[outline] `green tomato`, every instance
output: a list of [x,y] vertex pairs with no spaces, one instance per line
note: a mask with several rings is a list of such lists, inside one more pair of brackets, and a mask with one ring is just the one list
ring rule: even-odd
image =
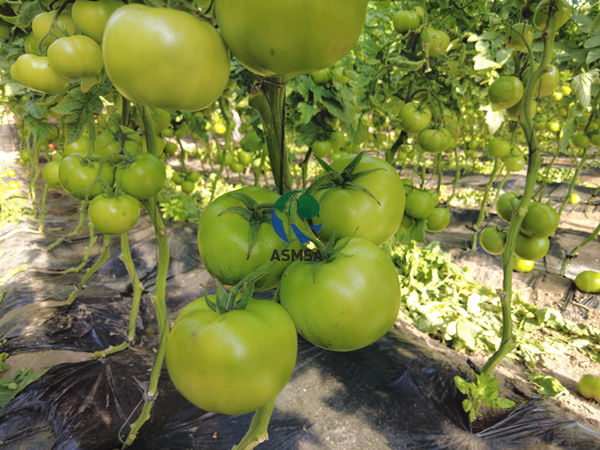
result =
[[120,93],[135,103],[168,109],[199,110],[209,106],[220,97],[229,80],[229,56],[220,35],[210,23],[185,12],[166,8],[155,8],[137,4],[130,4],[116,10],[110,17],[106,25],[102,45],[105,68],[109,78]]
[[444,127],[439,129],[426,129],[422,131],[419,136],[419,143],[424,150],[433,153],[440,153],[447,150],[452,142],[452,138],[449,132]]
[[334,131],[330,136],[329,140],[331,144],[333,151],[336,151],[340,149],[344,146],[346,139],[345,134],[341,131]]
[[165,152],[169,155],[174,155],[176,154],[179,147],[176,143],[172,142],[167,142],[165,146]]
[[517,172],[524,168],[526,163],[525,159],[523,155],[520,151],[514,151],[506,157],[502,159],[502,161],[508,171],[513,172]]
[[312,72],[311,76],[315,82],[315,83],[323,85],[328,83],[331,79],[331,72],[329,68],[325,68],[320,70]]
[[518,51],[527,52],[527,48],[532,44],[534,37],[535,33],[535,29],[531,25],[524,23],[519,23],[514,25],[507,35],[507,44],[508,48]]
[[[352,182],[361,188],[357,189],[350,186],[335,186],[319,191],[314,195],[320,206],[320,213],[315,222],[323,226],[318,236],[329,240],[333,235],[337,239],[351,235],[370,240],[378,246],[393,236],[400,224],[404,213],[405,199],[404,183],[393,166],[383,160],[365,155],[356,168],[355,173],[366,172]],[[348,155],[335,161],[330,166],[341,173],[355,157],[355,155]],[[370,192],[372,197],[360,189],[365,189]]]
[[121,234],[126,232],[135,226],[139,219],[141,211],[139,201],[133,197],[127,194],[121,194],[115,197],[109,197],[101,193],[90,202],[88,210],[89,219],[97,231],[104,234]]
[[548,237],[554,235],[558,227],[560,217],[554,209],[548,205],[540,202],[534,201],[529,204],[528,210],[521,226],[521,232],[526,235],[537,237]]
[[547,26],[550,14],[556,15],[556,29],[558,29],[564,25],[569,19],[571,14],[572,6],[567,0],[542,0],[538,5],[535,11],[533,19],[533,23],[535,27],[543,31]]
[[443,230],[449,225],[451,217],[450,212],[447,208],[441,207],[437,207],[426,217],[426,227],[427,231],[432,232],[438,232]]
[[250,152],[245,151],[241,151],[237,153],[237,158],[239,163],[245,166],[250,165],[254,159],[254,155]]
[[557,67],[553,65],[549,65],[543,73],[537,83],[534,91],[537,97],[543,97],[550,94],[558,87],[560,79],[559,74]]
[[19,57],[10,69],[11,77],[16,81],[33,90],[51,94],[55,94],[64,91],[69,86],[69,81],[55,72],[52,68],[47,57],[28,54],[24,54]]
[[69,155],[78,154],[83,156],[87,155],[91,147],[91,139],[88,132],[83,132],[78,139],[72,142],[66,143],[63,150],[63,155],[67,156]]
[[95,146],[93,152],[93,154],[99,157],[105,157],[109,156],[114,155],[120,152],[121,148],[120,142],[116,140],[113,134],[108,130],[104,130],[97,136],[94,144]]
[[313,72],[329,67],[349,52],[357,40],[365,23],[367,0],[307,0],[300,2],[293,0],[279,0],[276,5],[270,0],[218,0],[216,4],[216,14],[223,37],[234,56],[251,71],[261,76],[285,75],[289,76]]
[[187,305],[178,316],[168,338],[166,353],[166,365],[171,380],[179,392],[190,402],[203,410],[225,414],[245,414],[256,410],[273,400],[287,383],[293,371],[297,353],[297,337],[294,324],[289,315],[280,305],[272,301],[251,299],[246,308],[219,314],[208,307],[204,298],[200,298]]
[[59,180],[64,189],[72,195],[80,199],[89,198],[93,198],[101,193],[104,185],[108,186],[112,186],[114,179],[114,168],[109,164],[101,162],[88,162],[79,155],[75,154],[66,157],[60,162],[59,171]]
[[578,391],[582,396],[588,399],[593,399],[600,404],[600,376],[596,376],[588,374],[581,376],[577,386]]
[[431,57],[438,57],[446,53],[450,42],[450,37],[444,32],[427,26],[421,33],[420,39],[421,45],[425,54]]
[[516,255],[514,255],[513,258],[513,270],[522,273],[528,272],[532,271],[536,263],[532,260],[523,259]]
[[321,158],[324,158],[330,155],[333,150],[332,146],[330,141],[323,140],[320,140],[313,142],[312,147],[313,153]]
[[519,232],[515,242],[515,253],[520,257],[527,260],[535,260],[543,258],[547,254],[550,244],[548,237],[533,237],[527,236]]
[[519,207],[520,200],[516,193],[512,192],[506,192],[499,197],[496,203],[496,207],[498,214],[501,218],[507,222],[510,222],[512,217],[513,212]]
[[[270,211],[260,224],[254,245],[250,250],[250,222],[239,214],[228,210],[233,207],[244,208],[244,203],[237,195],[246,195],[260,204],[275,203],[279,197],[276,193],[267,189],[256,187],[246,187],[235,191],[222,195],[207,206],[198,223],[198,232],[197,237],[200,256],[208,271],[223,284],[234,285],[251,272],[272,259],[273,251],[280,248],[283,242],[276,234],[270,220]],[[274,264],[265,277],[256,283],[256,289],[266,290],[277,286],[282,273],[289,264],[289,261],[279,261]]]
[[96,42],[101,43],[105,26],[109,18],[114,11],[125,4],[118,0],[101,0],[97,1],[81,0],[76,0],[72,8],[72,17],[75,24],[82,33],[94,39]]
[[412,10],[400,10],[394,14],[392,19],[394,28],[396,32],[403,33],[409,31],[414,30],[420,26],[421,19],[416,11]]
[[39,43],[41,49],[45,49],[55,40],[60,37],[69,36],[75,34],[75,25],[69,13],[64,11],[55,19],[57,11],[50,11],[37,14],[32,21],[32,27],[33,35]]
[[498,159],[502,159],[506,157],[510,154],[511,148],[511,144],[507,141],[503,139],[499,138],[492,138],[488,143],[488,153],[493,157]]
[[61,76],[74,80],[93,77],[97,75],[101,72],[103,67],[102,52],[99,45],[92,39],[86,36],[80,35],[66,37],[60,38],[53,42],[48,49],[48,60],[53,69]]
[[51,161],[44,165],[42,172],[42,175],[44,180],[48,186],[53,188],[62,189],[59,179],[59,171],[60,161]]
[[159,158],[149,153],[141,153],[128,167],[117,169],[116,175],[116,179],[123,192],[127,193],[138,199],[149,199],[158,193],[162,188],[166,179],[166,172],[163,164]]
[[591,145],[591,141],[589,137],[583,133],[577,133],[571,137],[571,141],[576,147],[583,148],[587,148]]
[[495,80],[490,87],[488,91],[489,100],[493,110],[496,111],[509,108],[519,103],[524,93],[524,88],[523,84],[519,78],[512,76],[502,76]]
[[435,198],[427,191],[414,189],[406,194],[406,208],[405,210],[406,214],[415,219],[425,219],[432,213],[437,203]]
[[393,325],[397,317],[400,304],[400,292],[397,272],[389,257],[372,242],[360,238],[350,238],[346,245],[334,259],[318,264],[302,261],[296,261],[286,270],[282,278],[279,292],[282,306],[289,312],[299,333],[311,343],[325,349],[337,351],[350,351],[362,348],[371,344],[384,335]]
[[405,104],[400,110],[398,117],[401,127],[408,132],[413,133],[417,133],[425,129],[431,121],[432,114],[428,108],[417,101],[412,101],[412,102]]
[[498,255],[503,253],[505,248],[506,236],[504,232],[500,231],[495,227],[486,227],[480,234],[479,238],[481,246],[483,250],[490,254],[494,255]]
[[600,272],[591,270],[585,270],[577,275],[575,279],[575,284],[577,288],[584,292],[589,293],[600,293]]
[[185,194],[189,194],[193,192],[195,187],[194,183],[188,180],[184,180],[181,184],[181,189]]

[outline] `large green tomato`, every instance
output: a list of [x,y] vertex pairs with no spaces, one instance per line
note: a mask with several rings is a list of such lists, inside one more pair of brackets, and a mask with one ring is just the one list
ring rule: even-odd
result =
[[[356,177],[353,183],[369,191],[372,196],[349,185],[335,186],[318,192],[314,195],[320,206],[320,213],[315,222],[323,225],[319,235],[327,240],[334,235],[336,239],[354,234],[358,237],[370,240],[378,246],[393,236],[400,225],[404,213],[405,199],[404,183],[392,165],[377,158],[365,156],[357,166],[354,173],[370,172]],[[348,155],[333,162],[330,166],[341,173],[357,155]]]
[[431,110],[417,101],[412,101],[412,102],[405,104],[400,110],[398,117],[402,128],[408,132],[415,133],[422,131],[428,126],[431,121],[432,115]]
[[59,171],[60,161],[50,161],[43,167],[42,174],[44,180],[48,186],[53,188],[62,189],[59,179]]
[[443,207],[437,207],[427,216],[426,221],[426,227],[427,231],[432,232],[439,232],[445,229],[449,225],[451,217],[450,212],[447,208]]
[[80,35],[66,37],[60,38],[53,42],[48,49],[48,60],[53,69],[60,75],[66,78],[73,79],[80,79],[93,77],[97,75],[101,72],[103,67],[102,52],[99,45],[92,39],[86,36]]
[[[222,283],[232,285],[237,283],[250,273],[271,260],[274,251],[280,249],[284,243],[276,233],[271,223],[270,217],[271,211],[266,211],[266,215],[258,230],[255,243],[250,253],[250,223],[238,213],[226,210],[233,207],[245,208],[243,201],[235,195],[243,194],[253,199],[259,204],[275,203],[280,196],[276,193],[265,188],[253,187],[246,187],[236,191],[228,193],[219,197],[208,206],[200,218],[198,225],[198,246],[201,259],[209,272]],[[276,286],[285,268],[289,265],[289,261],[276,261],[263,279],[259,280],[256,284],[257,289],[269,289]]]
[[516,193],[512,192],[506,192],[499,197],[496,203],[496,208],[499,216],[505,221],[510,222],[514,211],[519,206],[520,200]]
[[515,243],[515,253],[520,257],[526,260],[537,260],[542,258],[547,254],[550,244],[548,237],[533,237],[527,236],[521,233],[518,233]]
[[493,255],[497,255],[502,254],[505,248],[506,234],[495,227],[487,227],[480,233],[480,243],[483,249],[488,253]]
[[584,374],[580,379],[577,386],[579,393],[584,397],[588,399],[593,399],[600,404],[600,376],[596,376],[589,374]]
[[110,165],[106,163],[96,162],[88,162],[77,155],[71,155],[64,158],[61,162],[59,168],[59,177],[60,183],[68,193],[80,199],[88,198],[92,198],[101,193],[103,189],[103,185],[111,186],[114,180],[114,168]]
[[443,31],[428,27],[421,32],[420,39],[423,50],[425,54],[431,57],[437,57],[445,54],[448,48],[450,41],[448,34]]
[[37,14],[32,21],[32,28],[33,34],[39,43],[41,49],[46,49],[56,38],[72,35],[75,31],[75,25],[69,13],[63,11],[55,21],[56,11],[50,11]]
[[447,150],[452,142],[452,138],[447,129],[443,128],[437,129],[424,129],[419,135],[419,143],[424,150],[433,153],[440,153]]
[[414,30],[420,26],[421,19],[417,11],[413,10],[400,10],[395,13],[392,18],[395,31],[403,33],[409,31]]
[[295,364],[297,352],[297,337],[294,324],[289,315],[280,305],[272,301],[251,299],[246,308],[219,314],[208,307],[204,298],[200,298],[187,305],[180,313],[168,338],[166,354],[166,363],[169,375],[177,390],[190,402],[203,410],[226,414],[245,414],[258,409],[274,399],[291,377]]
[[511,143],[501,138],[492,138],[488,143],[488,151],[491,156],[495,158],[502,159],[506,157],[510,154],[511,148]]
[[313,72],[331,66],[349,52],[357,40],[365,23],[367,0],[279,0],[275,2],[271,0],[216,0],[216,13],[220,29],[227,44],[234,56],[250,70],[262,76],[285,75],[289,76]]
[[210,23],[185,12],[164,8],[155,8],[137,4],[130,4],[116,10],[110,17],[106,25],[102,45],[105,69],[114,86],[124,96],[135,103],[168,109],[199,110],[209,106],[220,97],[229,80],[229,55],[220,35]]
[[566,0],[559,0],[555,2],[554,0],[542,0],[538,5],[535,11],[533,21],[534,25],[540,30],[544,30],[547,26],[548,20],[550,14],[556,15],[556,29],[560,28],[567,22],[570,17],[572,9],[571,3]]
[[108,197],[101,193],[90,202],[88,210],[89,219],[97,231],[104,234],[121,234],[126,232],[134,226],[138,222],[141,211],[139,201],[133,197],[127,194],[121,194],[115,197]]
[[47,57],[30,54],[24,54],[19,57],[10,69],[11,78],[30,89],[50,94],[55,94],[63,91],[69,86],[69,81],[55,72],[51,66]]
[[282,278],[279,291],[282,306],[290,313],[300,334],[314,345],[334,351],[351,351],[370,345],[385,334],[393,325],[397,317],[400,304],[400,292],[397,272],[389,257],[380,249],[369,241],[359,238],[352,238],[333,260],[324,263],[294,262],[285,272]]
[[415,189],[409,192],[406,197],[406,214],[415,219],[426,219],[433,211],[437,203],[436,199],[427,191]]
[[86,35],[94,39],[96,42],[101,43],[105,26],[110,16],[115,10],[124,5],[124,3],[118,0],[101,0],[97,1],[81,0],[76,0],[72,8],[72,17],[75,24],[79,30]]

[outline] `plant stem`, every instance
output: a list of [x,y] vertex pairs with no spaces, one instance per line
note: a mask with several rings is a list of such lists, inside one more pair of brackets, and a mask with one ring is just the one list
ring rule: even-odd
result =
[[[480,372],[491,375],[495,366],[511,351],[514,345],[512,315],[512,279],[513,257],[515,241],[524,218],[534,191],[538,172],[541,165],[541,156],[537,147],[533,118],[529,114],[531,102],[533,101],[534,88],[537,82],[551,61],[556,29],[556,13],[549,17],[549,24],[545,33],[544,42],[544,49],[542,59],[539,65],[533,73],[525,89],[521,114],[521,124],[529,147],[529,159],[525,189],[518,207],[513,214],[507,233],[506,247],[502,256],[503,277],[503,294],[501,295],[503,324],[502,329],[502,337],[500,345],[496,352],[492,355],[482,368]],[[533,57],[530,53],[530,60],[533,64]]]
[[110,257],[110,235],[104,235],[104,243],[103,250],[100,256],[96,262],[88,269],[82,278],[78,286],[76,286],[69,296],[65,303],[67,305],[71,305],[75,300],[80,289],[86,285],[88,280],[99,270]]
[[274,399],[266,405],[256,411],[248,431],[238,445],[234,446],[232,450],[249,450],[254,448],[261,443],[268,439],[268,426],[273,412],[276,398]]
[[494,157],[494,163],[492,171],[490,177],[485,189],[483,198],[481,203],[478,217],[474,225],[474,232],[472,244],[472,251],[475,251],[477,247],[477,240],[479,229],[483,220],[486,216],[487,208],[490,194],[495,180],[498,172],[500,168],[500,164],[498,159]]
[[577,181],[579,175],[588,157],[588,153],[586,148],[583,153],[579,162],[576,167],[575,171],[570,181],[568,189],[567,194],[562,203],[558,212],[559,216],[560,217],[570,199],[574,187]]
[[286,86],[282,79],[275,79],[271,80],[263,80],[262,89],[258,92],[250,96],[249,105],[256,109],[260,116],[262,121],[268,150],[269,158],[277,190],[279,194],[283,194],[291,190],[292,184],[289,163],[289,155],[285,143],[285,104]]
[[67,239],[75,235],[80,231],[83,226],[85,216],[86,208],[88,204],[88,199],[82,201],[80,208],[79,215],[79,220],[78,224],[74,230],[62,237],[58,239],[53,243],[46,248],[46,252],[50,252],[51,250],[59,245]]

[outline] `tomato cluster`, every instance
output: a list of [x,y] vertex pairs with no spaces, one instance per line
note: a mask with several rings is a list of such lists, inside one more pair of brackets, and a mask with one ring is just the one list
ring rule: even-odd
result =
[[437,192],[418,189],[408,186],[408,192],[406,198],[405,220],[403,222],[403,229],[408,232],[414,227],[417,221],[425,221],[426,231],[437,232],[444,230],[449,225],[451,217],[450,212],[447,207],[438,207],[439,197]]

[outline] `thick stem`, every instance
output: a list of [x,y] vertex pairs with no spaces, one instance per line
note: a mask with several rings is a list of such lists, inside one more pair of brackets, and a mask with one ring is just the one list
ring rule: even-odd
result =
[[260,91],[250,97],[249,104],[256,109],[260,116],[262,121],[272,170],[278,193],[283,194],[291,190],[292,184],[289,163],[289,155],[285,143],[285,103],[286,87],[282,79],[276,79],[274,80],[264,80]]

